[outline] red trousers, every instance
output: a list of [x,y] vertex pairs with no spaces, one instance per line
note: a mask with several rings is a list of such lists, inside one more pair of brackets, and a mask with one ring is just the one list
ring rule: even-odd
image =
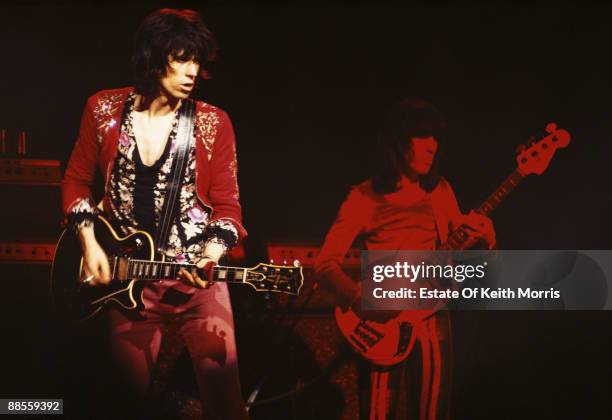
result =
[[365,362],[360,371],[361,393],[360,400],[362,420],[445,420],[450,418],[450,396],[452,361],[452,352],[450,318],[448,311],[441,311],[414,327],[413,334],[416,334],[417,342],[413,351],[403,363],[389,367],[377,367]]
[[135,318],[115,309],[109,311],[110,341],[113,356],[124,376],[135,392],[144,397],[150,385],[152,367],[156,362],[162,338],[162,328],[164,323],[171,320],[178,323],[180,333],[190,353],[202,403],[204,419],[248,419],[240,388],[232,309],[227,285],[223,283],[216,283],[207,289],[196,289],[185,285],[175,280],[166,280],[162,282],[148,284],[144,289],[143,295],[145,307],[140,313],[141,317]]

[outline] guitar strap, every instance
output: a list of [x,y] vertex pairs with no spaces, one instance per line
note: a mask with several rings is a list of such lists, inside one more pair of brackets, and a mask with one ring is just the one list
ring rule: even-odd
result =
[[168,179],[165,197],[160,215],[155,237],[155,246],[156,252],[162,253],[166,247],[170,228],[176,216],[178,204],[177,198],[180,193],[183,177],[187,162],[187,154],[190,148],[193,136],[195,115],[195,104],[193,100],[188,99],[183,101],[179,113],[179,118],[178,129],[176,139],[176,148],[171,170]]

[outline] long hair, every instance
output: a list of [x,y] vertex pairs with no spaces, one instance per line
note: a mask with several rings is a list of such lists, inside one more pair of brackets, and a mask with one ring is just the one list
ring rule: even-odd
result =
[[[441,114],[434,105],[424,100],[411,98],[403,100],[394,105],[383,123],[378,139],[379,161],[372,179],[374,191],[379,194],[387,194],[397,191],[399,182],[406,164],[405,159],[405,153],[411,145],[411,138],[416,137],[423,137],[434,136],[440,145],[443,130],[446,124]],[[420,186],[429,193],[436,187],[439,180],[437,172],[439,147],[429,173],[420,177]]]
[[158,94],[160,88],[159,79],[166,74],[169,57],[176,60],[187,60],[192,59],[200,64],[200,78],[209,79],[208,64],[214,60],[217,48],[214,36],[205,25],[197,12],[190,10],[161,9],[150,14],[141,23],[135,36],[132,60],[135,88],[137,92],[146,96]]

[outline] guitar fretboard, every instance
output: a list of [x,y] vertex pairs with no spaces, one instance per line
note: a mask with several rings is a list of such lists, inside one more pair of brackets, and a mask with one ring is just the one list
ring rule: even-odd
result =
[[484,201],[484,203],[475,211],[481,214],[486,215],[490,214],[507,196],[520,182],[525,176],[517,169]]
[[[520,182],[524,177],[524,175],[517,168],[483,203],[475,212],[485,215],[490,214],[508,195]],[[446,242],[439,248],[442,250],[460,250],[470,235],[461,226],[452,232],[448,237]]]
[[[113,279],[118,277],[120,264],[127,264],[125,273],[122,277],[129,279],[135,279],[141,281],[157,281],[171,279],[176,279],[181,269],[191,272],[202,271],[193,264],[185,264],[170,262],[152,261],[127,258],[122,260],[120,257],[111,257],[109,260]],[[215,266],[213,270],[213,280],[215,281],[244,283],[247,278],[247,269],[239,267]]]

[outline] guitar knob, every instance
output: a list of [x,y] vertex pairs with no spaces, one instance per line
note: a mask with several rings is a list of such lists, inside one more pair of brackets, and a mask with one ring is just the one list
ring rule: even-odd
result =
[[546,128],[546,132],[548,133],[552,133],[556,131],[557,130],[557,126],[554,122],[550,122],[552,123],[547,124]]

